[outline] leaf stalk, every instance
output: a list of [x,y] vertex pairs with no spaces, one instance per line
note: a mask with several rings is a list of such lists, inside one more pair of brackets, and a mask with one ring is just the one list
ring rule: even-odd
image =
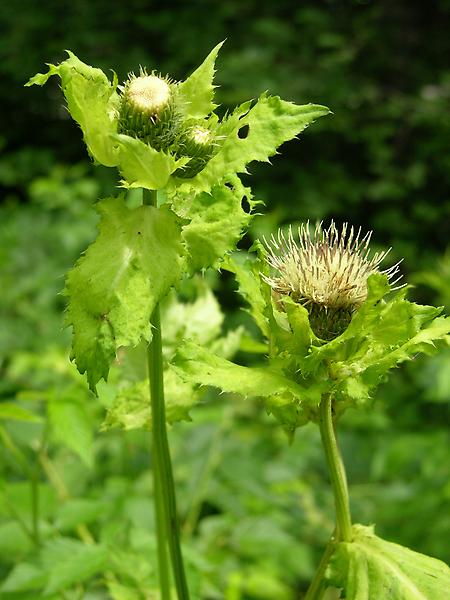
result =
[[319,413],[319,426],[327,464],[334,495],[336,513],[337,535],[339,541],[350,542],[352,538],[352,528],[347,480],[344,466],[337,442],[336,434],[333,421],[332,408],[332,398],[330,394],[324,394],[321,401]]

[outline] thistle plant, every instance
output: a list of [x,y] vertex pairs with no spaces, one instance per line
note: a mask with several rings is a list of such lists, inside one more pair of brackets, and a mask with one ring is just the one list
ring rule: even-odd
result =
[[268,410],[280,423],[291,438],[298,427],[313,420],[319,427],[335,503],[336,525],[305,599],[320,600],[328,587],[340,588],[343,598],[354,600],[410,600],[444,598],[450,588],[450,571],[444,563],[377,537],[373,528],[353,523],[345,469],[337,443],[337,423],[348,407],[360,408],[368,404],[371,395],[390,370],[420,353],[430,354],[449,341],[450,319],[440,315],[442,309],[410,303],[406,298],[408,287],[396,285],[400,278],[399,263],[383,269],[381,265],[389,252],[371,253],[369,246],[371,233],[361,236],[361,231],[345,225],[340,232],[333,222],[326,230],[320,224],[311,232],[308,225],[300,226],[297,242],[290,228],[287,236],[280,232],[269,240],[255,244],[256,253],[244,263],[236,258],[228,258],[226,268],[236,275],[240,291],[249,306],[249,310],[267,344],[267,365],[255,367],[237,365],[192,342],[185,343],[178,351],[173,363],[176,372],[187,382],[215,386],[227,392],[264,398]]
[[[330,112],[325,107],[311,104],[301,106],[264,94],[255,102],[247,101],[220,119],[215,111],[213,78],[220,43],[186,80],[179,82],[143,68],[120,86],[115,74],[112,81],[99,69],[87,65],[69,51],[69,58],[58,65],[49,65],[48,73],[35,75],[27,85],[44,85],[52,75],[59,76],[69,112],[81,129],[88,152],[95,163],[118,169],[122,194],[99,201],[96,208],[100,216],[98,236],[67,275],[65,293],[67,300],[66,322],[73,330],[72,357],[95,395],[100,381],[106,380],[119,352],[142,343],[146,345],[149,380],[133,389],[152,410],[145,422],[123,418],[124,405],[119,398],[104,423],[133,423],[151,428],[160,597],[164,600],[172,598],[171,572],[179,600],[187,600],[189,593],[182,557],[173,477],[166,427],[165,384],[179,391],[171,403],[171,421],[188,417],[189,403],[195,403],[195,393],[186,402],[186,385],[164,359],[159,304],[172,287],[176,288],[182,279],[210,267],[218,267],[226,254],[235,247],[252,217],[242,209],[242,202],[245,197],[252,211],[256,203],[250,189],[242,184],[238,174],[247,172],[247,165],[254,160],[267,162],[282,143],[295,137],[317,118]],[[127,196],[126,190],[142,188],[142,203],[136,207]],[[177,410],[177,398],[183,398]]]

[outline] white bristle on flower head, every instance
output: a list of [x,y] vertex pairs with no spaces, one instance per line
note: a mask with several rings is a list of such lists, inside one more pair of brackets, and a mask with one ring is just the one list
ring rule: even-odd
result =
[[[298,230],[299,241],[295,241],[290,227],[287,237],[279,229],[277,237],[272,235],[269,241],[263,239],[268,252],[268,263],[277,272],[271,277],[262,276],[276,293],[289,296],[306,307],[313,304],[325,309],[337,310],[342,309],[355,310],[363,303],[367,296],[367,279],[371,274],[380,272],[386,275],[390,282],[399,272],[399,262],[388,269],[380,271],[378,267],[391,250],[376,252],[371,258],[369,246],[372,231],[361,237],[361,228],[349,227],[345,222],[340,232],[333,221],[328,228],[324,229],[321,222],[310,232],[309,222],[300,226]],[[390,284],[394,285],[400,279],[401,275]]]
[[130,100],[138,110],[151,114],[159,111],[170,101],[171,91],[169,84],[165,79],[152,74],[148,75],[145,74],[131,79],[128,85],[127,93]]

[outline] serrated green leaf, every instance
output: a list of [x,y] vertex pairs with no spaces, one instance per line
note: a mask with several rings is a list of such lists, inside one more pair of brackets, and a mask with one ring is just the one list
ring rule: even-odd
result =
[[178,201],[176,212],[191,221],[183,227],[182,234],[189,256],[190,267],[193,272],[212,266],[217,267],[219,260],[223,258],[226,253],[234,248],[251,220],[251,215],[245,212],[242,207],[243,198],[251,199],[250,190],[242,185],[239,179],[236,177],[226,183],[222,183],[213,187],[209,193],[204,192],[196,195],[192,200],[185,198],[183,207],[183,195]]
[[[275,396],[268,395],[267,406],[286,429],[303,423],[305,416],[316,421],[321,394],[331,393],[335,401],[334,409],[339,415],[347,406],[364,402],[388,371],[403,361],[412,359],[418,353],[434,353],[436,342],[447,340],[450,329],[450,318],[438,317],[441,310],[433,307],[417,305],[406,300],[406,288],[390,294],[390,286],[385,275],[380,274],[372,275],[368,280],[368,298],[356,313],[347,329],[342,335],[327,343],[318,339],[310,328],[307,309],[287,297],[275,299],[268,284],[261,277],[267,267],[263,257],[264,252],[260,249],[261,256],[254,261],[241,264],[235,257],[226,259],[223,267],[235,273],[239,284],[239,291],[250,305],[250,313],[269,342],[270,353],[268,367],[299,387],[291,396],[281,391]],[[207,383],[204,373],[208,365],[202,363],[197,371],[185,361],[180,364],[183,370],[189,369],[192,377],[203,383]],[[214,384],[228,391],[228,380],[221,384],[218,377]]]
[[[216,299],[208,287],[201,281],[199,285],[197,299],[193,302],[181,302],[173,292],[163,304],[162,311],[163,351],[165,362],[170,360],[184,339],[194,340],[202,345],[207,345],[214,353],[224,357],[230,357],[239,349],[243,328],[229,331],[225,336],[220,336],[224,316]],[[139,349],[128,351],[121,357],[122,381],[113,401],[108,406],[107,416],[102,426],[104,430],[116,426],[126,429],[144,428],[150,430],[152,421],[150,406],[149,385],[148,379],[144,379],[146,371],[142,355],[136,356]],[[172,423],[182,420],[190,420],[189,410],[200,400],[201,395],[194,385],[179,377],[170,366],[164,372],[165,401],[167,422]],[[129,383],[124,385],[123,376],[124,370],[128,373]],[[126,367],[134,365],[131,369]]]
[[450,331],[450,319],[443,317],[436,318],[442,310],[434,307],[418,305],[405,300],[406,288],[394,293],[386,300],[382,299],[391,290],[384,275],[376,274],[368,278],[368,298],[355,314],[347,330],[340,336],[324,345],[311,347],[310,354],[302,361],[300,367],[304,375],[317,374],[326,366],[333,382],[332,392],[338,400],[361,402],[366,399],[372,389],[376,387],[384,375],[403,361],[410,360],[418,353],[432,354],[435,350],[435,342],[445,338]]
[[87,580],[106,569],[108,565],[108,553],[106,547],[97,544],[87,545],[73,539],[60,537],[47,542],[42,550],[41,557],[42,563],[48,574],[48,582],[43,595],[50,595]]
[[101,378],[107,379],[110,363],[114,360],[118,346],[136,346],[140,340],[151,338],[149,319],[156,304],[180,278],[183,250],[180,241],[181,229],[176,216],[166,207],[156,208],[148,205],[129,210],[122,197],[105,199],[97,206],[101,217],[98,237],[69,273],[66,282],[66,293],[69,297],[67,324],[73,326],[73,338],[72,353],[80,373],[87,373],[89,385],[93,390]]
[[74,452],[82,459],[87,466],[92,467],[93,461],[93,427],[90,419],[81,403],[75,400],[67,399],[60,399],[49,402],[48,407],[48,415],[53,439]]
[[450,569],[441,561],[418,553],[394,543],[383,540],[375,535],[372,528],[354,525],[352,543],[338,543],[327,569],[327,582],[343,590],[343,598],[350,600],[434,600],[447,598],[450,587]]
[[191,118],[200,119],[205,118],[217,107],[213,102],[214,92],[213,79],[215,71],[215,61],[220,50],[224,42],[221,42],[211,51],[204,61],[185,81],[180,83],[178,89],[181,97],[185,105],[185,114],[187,118]]
[[117,149],[119,158],[118,163],[119,171],[124,178],[123,185],[129,188],[143,188],[151,190],[157,190],[165,187],[168,181],[170,176],[178,167],[182,167],[189,159],[185,158],[177,159],[172,156],[161,151],[156,150],[147,144],[136,138],[121,134],[111,134],[110,138]]
[[247,259],[243,263],[239,261],[240,253],[238,253],[234,256],[227,256],[222,266],[226,270],[233,272],[238,283],[238,291],[250,307],[248,311],[252,316],[264,336],[269,339],[271,334],[270,331],[269,320],[267,316],[267,297],[262,290],[261,286],[260,261]]
[[116,107],[118,100],[115,82],[111,83],[103,72],[80,61],[73,53],[69,51],[69,58],[58,65],[50,64],[48,73],[34,75],[26,85],[44,85],[52,75],[58,75],[61,79],[61,84],[71,116],[81,127],[86,145],[91,155],[99,163],[110,167],[118,165],[118,158],[116,150],[109,136],[117,131]]
[[181,345],[172,361],[172,366],[180,377],[191,384],[208,385],[218,388],[225,392],[235,393],[244,397],[250,396],[265,398],[267,408],[279,421],[290,436],[297,427],[305,424],[311,417],[311,406],[315,407],[319,404],[322,392],[321,386],[312,382],[308,387],[300,385],[291,378],[285,376],[282,370],[272,363],[269,367],[246,367],[235,364],[192,342],[186,342]]
[[80,125],[88,151],[97,162],[109,167],[117,166],[125,180],[123,184],[129,187],[142,187],[153,190],[162,188],[167,184],[170,174],[187,162],[186,158],[177,159],[167,154],[157,151],[138,139],[117,133],[119,96],[116,92],[116,81],[110,82],[101,69],[91,67],[81,61],[72,53],[68,52],[70,58],[57,65],[49,65],[49,71],[45,74],[36,74],[26,85],[44,85],[52,75],[58,75],[61,79],[62,87],[71,116]]
[[238,173],[245,173],[247,165],[253,161],[259,161],[268,162],[269,157],[275,155],[278,147],[283,143],[295,137],[318,118],[331,112],[325,107],[311,104],[299,106],[282,100],[278,97],[263,94],[254,106],[250,108],[251,103],[247,102],[240,106],[226,119],[218,126],[216,135],[224,138],[221,148],[200,173],[185,183],[179,182],[181,190],[193,189],[199,192],[208,192],[219,181],[225,177]]
[[176,372],[188,382],[217,387],[226,392],[231,392],[246,396],[257,396],[264,397],[280,395],[288,392],[298,398],[302,398],[304,391],[298,384],[286,378],[280,373],[267,368],[249,367],[240,366],[220,357],[192,342],[185,342],[179,349],[172,362]]
[[[102,431],[118,426],[126,430],[143,429],[152,430],[152,415],[148,380],[144,380],[122,388],[116,397],[112,406],[108,409],[106,418],[102,425]],[[164,387],[166,414],[166,421],[171,424],[182,420],[191,421],[189,411],[198,400],[198,395],[195,391],[193,386],[182,379],[170,368],[164,371]]]
[[35,422],[41,422],[42,418],[16,404],[12,402],[0,402],[0,419],[5,420],[13,420]]

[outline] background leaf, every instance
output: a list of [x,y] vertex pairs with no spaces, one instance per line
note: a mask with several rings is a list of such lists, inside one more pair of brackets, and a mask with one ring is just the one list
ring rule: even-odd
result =
[[[192,302],[182,302],[172,293],[162,305],[163,354],[165,359],[164,382],[166,417],[168,423],[191,420],[190,411],[204,395],[193,384],[181,378],[168,363],[186,338],[196,341],[222,357],[232,357],[239,348],[243,329],[231,330],[222,335],[222,328],[224,317],[217,300],[202,280],[199,280],[197,298]],[[141,347],[122,354],[121,359],[121,368],[118,383],[115,387],[113,402],[108,404],[106,419],[101,426],[104,430],[118,425],[126,430],[143,428],[151,429],[152,421],[145,348]],[[104,389],[99,396],[104,396]]]
[[0,420],[10,420],[27,421],[38,422],[42,421],[42,419],[30,411],[25,409],[19,405],[12,402],[0,402]]
[[42,551],[41,557],[42,563],[48,574],[48,582],[44,592],[44,596],[53,594],[69,588],[77,583],[83,582],[89,579],[106,568],[108,563],[108,553],[105,546],[95,544],[87,545],[81,542],[68,538],[60,538],[47,542]]
[[58,442],[78,454],[88,467],[92,467],[93,463],[93,431],[91,421],[82,404],[76,398],[64,397],[66,398],[56,399],[48,403],[48,416],[53,438]]

